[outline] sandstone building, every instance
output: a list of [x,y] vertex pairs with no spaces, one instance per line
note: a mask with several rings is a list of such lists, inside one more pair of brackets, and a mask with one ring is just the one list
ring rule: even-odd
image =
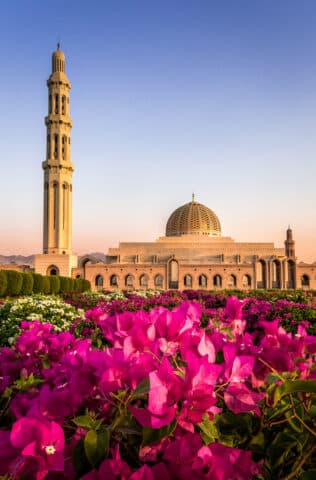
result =
[[196,201],[193,194],[191,201],[176,209],[170,216],[167,222],[165,236],[153,242],[138,242],[120,243],[117,248],[110,248],[103,263],[88,255],[78,258],[72,254],[72,175],[74,167],[70,159],[70,135],[72,124],[69,114],[69,97],[70,83],[65,72],[65,57],[58,47],[52,57],[52,72],[47,82],[48,88],[48,114],[45,120],[47,131],[47,146],[46,159],[42,165],[44,172],[44,226],[43,253],[36,256],[35,267],[36,271],[43,274],[69,275],[87,278],[94,289],[205,289],[222,289],[226,288],[251,289],[265,288],[288,289],[299,288],[316,289],[316,262],[312,264],[299,263],[295,255],[295,244],[290,226],[286,232],[284,247],[275,247],[273,243],[259,243],[235,242],[232,238],[222,236],[220,222],[215,213],[209,208]]

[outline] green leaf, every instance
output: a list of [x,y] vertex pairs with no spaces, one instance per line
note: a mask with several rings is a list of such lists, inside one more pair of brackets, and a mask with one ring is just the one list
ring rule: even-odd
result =
[[281,384],[277,386],[274,392],[274,405],[276,405],[282,397],[290,394],[299,392],[310,393],[316,393],[316,381],[306,380],[288,380]]
[[270,384],[274,384],[280,380],[280,377],[273,373],[270,373],[267,378],[268,383]]
[[79,416],[74,418],[72,421],[79,427],[85,428],[88,429],[92,429],[94,425],[94,422],[92,418],[88,415],[82,415],[84,416]]
[[162,427],[158,429],[147,428],[143,427],[143,445],[148,445],[159,442],[162,438],[166,437],[172,434],[175,429],[177,424],[176,420],[175,419],[172,423],[166,426]]
[[224,363],[224,357],[223,350],[219,350],[216,354],[216,358],[215,362],[216,364],[220,364]]
[[98,431],[97,436],[97,450],[100,461],[103,458],[107,458],[109,453],[110,439],[110,433],[109,429],[105,428],[101,429],[103,430]]
[[297,445],[299,441],[299,437],[295,434],[287,429],[286,429],[276,435],[273,441],[269,446],[268,451],[268,455],[271,461],[271,468],[272,470],[282,464],[286,463],[288,459],[287,458],[291,451],[291,457],[297,450]]
[[202,431],[202,438],[203,442],[207,445],[210,443],[215,442],[218,437],[218,431],[213,421],[211,422],[209,418],[208,414],[204,414],[203,419],[203,421],[198,424],[199,427]]
[[97,432],[94,430],[89,430],[86,435],[84,439],[84,448],[86,456],[89,462],[92,466],[95,466],[98,460],[98,454],[97,450],[98,444],[98,439]]
[[139,384],[132,394],[132,399],[134,399],[140,396],[142,396],[148,393],[150,387],[149,378],[147,378],[140,382]]
[[50,361],[47,359],[43,359],[42,363],[44,368],[47,369],[49,369],[51,366]]
[[87,460],[85,453],[84,444],[84,440],[80,439],[76,444],[73,450],[72,455],[72,459],[76,474],[78,478],[79,478],[90,470],[91,470],[91,466]]
[[252,438],[249,444],[249,448],[253,451],[259,452],[263,452],[264,450],[265,442],[264,433],[261,431],[260,431],[253,437]]

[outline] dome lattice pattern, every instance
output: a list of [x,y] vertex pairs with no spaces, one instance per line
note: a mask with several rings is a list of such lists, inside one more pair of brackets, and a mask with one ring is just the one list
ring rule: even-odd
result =
[[168,220],[166,228],[166,236],[178,236],[190,234],[209,236],[221,236],[221,226],[218,218],[214,212],[206,206],[195,201],[193,196],[192,201],[176,209],[171,215]]

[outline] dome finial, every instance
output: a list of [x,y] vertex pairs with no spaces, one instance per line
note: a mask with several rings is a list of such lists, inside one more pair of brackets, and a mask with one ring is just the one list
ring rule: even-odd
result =
[[196,194],[192,193],[192,203],[196,202],[195,201],[195,195]]
[[57,44],[57,50],[60,50],[60,41],[58,41]]

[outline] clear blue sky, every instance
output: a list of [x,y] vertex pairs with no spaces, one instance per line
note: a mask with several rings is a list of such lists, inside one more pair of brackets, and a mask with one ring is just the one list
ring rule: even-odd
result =
[[288,223],[293,227],[299,259],[316,261],[316,2],[312,0],[136,0],[80,1],[12,0],[1,2],[0,27],[0,96],[2,111],[0,118],[0,186],[0,253],[36,253],[42,250],[42,162],[45,157],[45,133],[44,117],[47,113],[47,81],[51,66],[51,55],[59,39],[67,61],[67,73],[72,84],[71,98],[72,134],[72,160],[75,164],[73,209],[74,215],[73,244],[74,252],[103,251],[121,241],[151,241],[163,235],[168,217],[174,209],[190,200],[194,190],[197,200],[213,209],[221,220],[223,234],[241,241],[272,241],[282,247]]

